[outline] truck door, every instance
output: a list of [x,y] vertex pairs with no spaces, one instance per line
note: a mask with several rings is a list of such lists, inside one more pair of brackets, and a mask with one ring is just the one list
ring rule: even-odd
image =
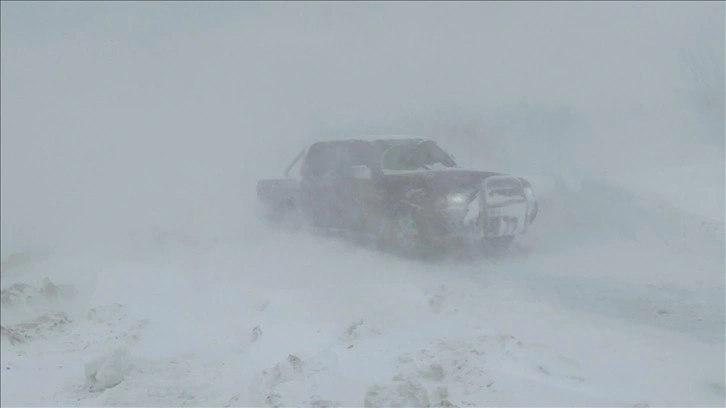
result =
[[346,216],[346,227],[353,231],[361,233],[370,233],[375,231],[379,214],[380,196],[376,183],[375,170],[378,167],[376,149],[370,142],[356,141],[349,146],[349,160],[353,170],[345,185],[344,197]]
[[331,143],[316,143],[311,146],[305,158],[301,171],[300,197],[302,210],[315,226],[323,228],[341,228],[345,226],[341,193],[341,184],[344,177],[341,173],[340,152]]

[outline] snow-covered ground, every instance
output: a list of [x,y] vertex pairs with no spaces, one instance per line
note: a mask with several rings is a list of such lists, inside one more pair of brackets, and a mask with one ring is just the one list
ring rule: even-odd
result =
[[[724,365],[724,2],[195,2],[3,2],[0,14],[0,134],[0,311],[0,405],[50,406],[278,406],[725,406]],[[532,181],[541,203],[538,219],[505,257],[414,262],[337,240],[268,228],[255,215],[255,184],[259,178],[277,177],[304,145],[322,139],[393,133],[432,137],[464,166],[525,176]]]
[[540,215],[528,234],[517,241],[507,256],[496,259],[454,260],[426,263],[405,260],[337,240],[271,229],[251,217],[244,238],[199,245],[172,234],[141,249],[86,253],[63,252],[6,257],[2,271],[2,405],[83,406],[115,405],[284,406],[725,406],[724,379],[724,163],[707,164],[584,180],[575,189],[563,190],[543,177],[536,186],[541,200]]

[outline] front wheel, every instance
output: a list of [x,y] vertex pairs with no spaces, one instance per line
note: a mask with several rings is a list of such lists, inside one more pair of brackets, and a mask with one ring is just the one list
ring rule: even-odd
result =
[[428,250],[426,235],[419,217],[414,210],[407,211],[403,210],[398,212],[386,220],[382,228],[380,239],[380,246],[386,250],[392,250],[397,253],[404,256],[415,257],[421,256],[426,254]]
[[484,240],[484,249],[485,253],[493,255],[500,255],[505,253],[514,239],[514,236],[503,236],[499,237],[488,238]]

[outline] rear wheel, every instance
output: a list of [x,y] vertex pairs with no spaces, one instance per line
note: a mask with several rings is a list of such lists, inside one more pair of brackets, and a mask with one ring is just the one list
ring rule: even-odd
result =
[[266,220],[276,227],[286,229],[297,229],[301,226],[303,219],[302,219],[299,207],[294,201],[290,200],[266,208]]

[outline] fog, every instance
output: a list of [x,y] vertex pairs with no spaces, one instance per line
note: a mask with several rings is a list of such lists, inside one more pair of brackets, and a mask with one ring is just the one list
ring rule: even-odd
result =
[[[2,2],[0,26],[0,200],[1,406],[172,406],[725,406],[725,217],[726,213],[724,82],[725,7],[723,2],[97,2]],[[467,252],[424,262],[302,229],[275,228],[260,216],[256,182],[279,177],[301,148],[315,141],[389,134],[422,136],[435,140],[464,167],[525,177],[534,188],[539,210],[533,224],[496,257]]]
[[[2,8],[2,251],[28,246],[112,242],[154,229],[188,233],[200,239],[242,235],[254,205],[254,185],[258,178],[278,176],[300,147],[312,140],[368,133],[429,134],[455,154],[514,170],[542,170],[562,161],[589,171],[635,166],[639,163],[697,161],[723,133],[718,128],[712,138],[689,93],[696,89],[685,56],[690,52],[712,72],[724,72],[724,6],[719,3],[474,3],[182,3],[122,3],[5,3]],[[520,111],[564,112],[578,124],[571,131],[556,121],[552,131],[508,117]]]

